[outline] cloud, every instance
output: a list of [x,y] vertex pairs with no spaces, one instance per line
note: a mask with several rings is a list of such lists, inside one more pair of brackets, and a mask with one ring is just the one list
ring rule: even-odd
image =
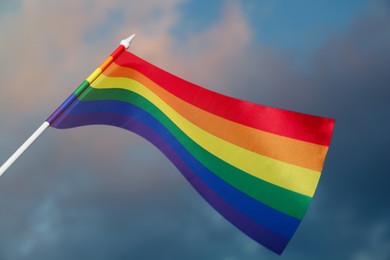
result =
[[[23,111],[35,111],[43,107],[47,108],[47,103],[52,105],[59,100],[52,101],[54,96],[62,96],[69,92],[70,84],[74,84],[87,75],[88,69],[91,70],[105,58],[104,50],[111,51],[113,45],[126,36],[134,32],[139,33],[140,42],[146,51],[156,50],[156,43],[163,51],[167,46],[168,38],[167,31],[175,16],[175,6],[179,1],[167,1],[163,3],[156,1],[115,1],[80,1],[69,3],[65,3],[61,1],[20,1],[18,11],[8,13],[1,18],[0,29],[3,39],[0,43],[0,53],[7,62],[7,67],[1,72],[3,87],[2,91],[5,102],[9,104],[15,113],[23,113]],[[16,105],[7,100],[21,100]],[[49,100],[43,105],[41,99]],[[58,95],[59,90],[62,95]]]
[[382,222],[376,223],[372,226],[371,225],[367,231],[366,229],[365,240],[366,240],[363,247],[359,249],[353,257],[354,260],[366,260],[371,259],[384,260],[390,258],[390,228],[387,220]]

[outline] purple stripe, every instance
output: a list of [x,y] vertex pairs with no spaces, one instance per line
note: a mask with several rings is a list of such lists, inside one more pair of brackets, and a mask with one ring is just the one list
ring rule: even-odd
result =
[[[54,124],[54,127],[61,128],[66,128],[84,125],[99,124],[118,126],[138,134],[154,144],[160,151],[164,153],[189,181],[196,190],[201,194],[203,198],[221,214],[234,225],[250,237],[261,244],[278,254],[282,252],[289,240],[265,228],[255,221],[232,206],[225,201],[206,185],[199,178],[174,150],[174,149],[164,138],[168,138],[161,130],[163,128],[169,133],[164,126],[157,121],[160,126],[157,128],[155,124],[152,129],[140,121],[143,118],[135,116],[131,118],[111,113],[94,113],[96,114],[78,115],[64,114],[61,119]],[[160,134],[157,132],[160,127]]]
[[55,111],[50,115],[46,121],[51,125],[60,117],[63,113],[77,98],[77,96],[76,95],[72,93]]

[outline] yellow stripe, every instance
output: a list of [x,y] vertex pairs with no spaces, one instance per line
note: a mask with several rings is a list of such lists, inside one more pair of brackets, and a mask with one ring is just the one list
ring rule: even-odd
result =
[[126,78],[112,78],[101,75],[91,86],[95,88],[106,89],[115,87],[132,91],[146,98],[156,106],[169,118],[185,133],[193,140],[205,149],[222,160],[256,177],[273,184],[304,195],[312,197],[320,177],[320,172],[293,165],[260,155],[228,142],[209,133],[198,127],[186,119],[178,113],[145,86],[134,80]]
[[105,76],[116,77],[130,78],[137,81],[146,87],[168,104],[177,112],[194,124],[213,135],[246,149],[270,158],[317,171],[321,171],[323,166],[324,160],[328,147],[299,140],[292,138],[279,135],[264,131],[241,124],[232,121],[209,112],[183,100],[160,86],[138,71],[124,67],[119,66],[115,63],[112,63],[109,69],[103,72]]
[[86,80],[91,84],[102,72],[101,68],[98,68],[93,72],[91,74]]

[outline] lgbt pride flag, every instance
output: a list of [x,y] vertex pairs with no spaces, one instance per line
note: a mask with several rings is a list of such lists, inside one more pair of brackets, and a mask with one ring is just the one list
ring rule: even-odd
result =
[[147,139],[163,152],[207,202],[236,227],[253,239],[278,254],[282,252],[295,232],[306,212],[318,184],[333,130],[334,121],[330,119],[264,106],[228,97],[193,84],[164,71],[128,52],[123,50],[110,56],[109,62],[103,63],[93,80],[86,80],[63,105],[61,109],[54,113],[47,121],[52,127],[62,129],[88,125],[112,125],[131,131]]

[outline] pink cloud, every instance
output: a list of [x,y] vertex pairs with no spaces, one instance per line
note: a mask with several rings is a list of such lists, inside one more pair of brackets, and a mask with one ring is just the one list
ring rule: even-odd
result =
[[[36,117],[41,121],[64,100],[74,89],[116,46],[121,39],[131,33],[137,34],[131,50],[153,63],[179,76],[211,88],[222,85],[220,75],[227,74],[232,64],[250,44],[251,32],[239,5],[232,1],[228,2],[220,19],[204,31],[192,36],[190,42],[181,43],[168,32],[181,21],[178,6],[183,0],[155,1],[124,1],[120,0],[106,1],[101,0],[91,3],[87,1],[64,2],[60,1],[47,2],[26,0],[21,2],[18,12],[8,13],[0,19],[0,29],[3,39],[0,43],[0,56],[7,60],[7,67],[0,70],[1,95],[0,99],[2,110],[0,114],[2,120],[8,120],[11,116],[16,124],[9,127],[14,128],[23,123],[26,117]],[[86,34],[106,21],[110,24],[109,15],[111,11],[119,8],[125,11],[125,19],[110,32],[111,37],[95,42],[85,42]],[[101,151],[101,144],[92,143],[93,150]],[[116,141],[104,144],[113,147],[121,143]],[[82,134],[75,139],[84,139]]]

